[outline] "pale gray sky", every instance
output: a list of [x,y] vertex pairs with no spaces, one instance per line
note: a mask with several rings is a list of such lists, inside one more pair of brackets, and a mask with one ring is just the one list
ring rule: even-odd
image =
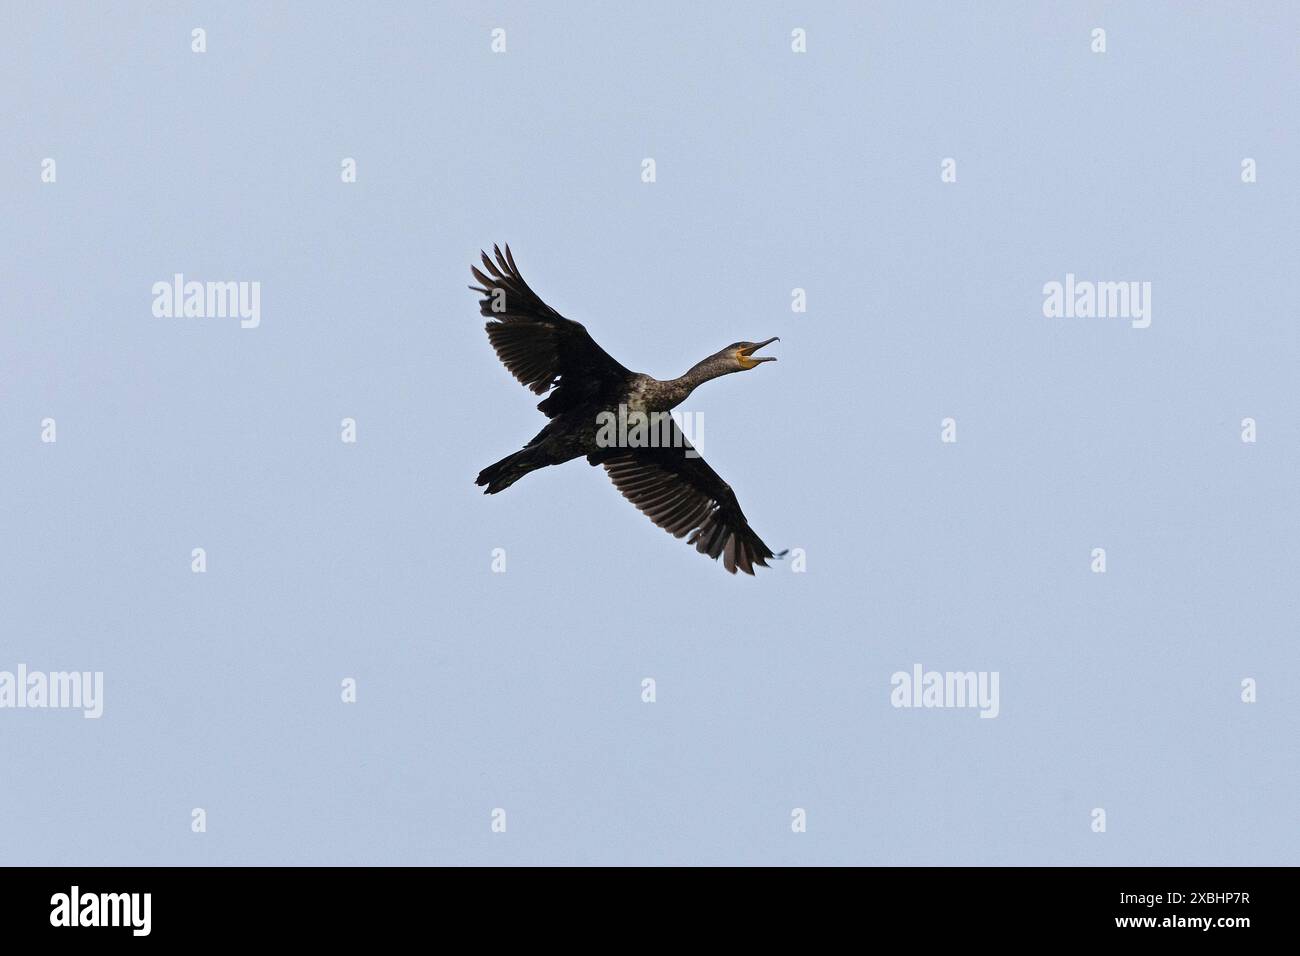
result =
[[[5,281],[0,284],[0,669],[103,671],[104,714],[0,709],[4,861],[27,864],[270,863],[721,863],[1204,864],[1297,862],[1296,493],[1300,408],[1296,398],[1297,14],[1294,5],[899,4],[723,4],[408,5],[399,13],[321,4],[9,8],[0,38]],[[477,248],[507,240],[532,287],[630,368],[670,377],[731,341],[780,335],[779,362],[703,386],[688,405],[708,421],[703,448],[769,545],[805,549],[808,567],[734,579],[636,514],[599,471],[575,462],[484,498],[472,478],[537,432],[544,420],[491,353],[467,282]],[[175,275],[261,283],[260,321],[154,318],[150,288]],[[891,675],[913,669],[999,672],[1000,713],[891,707]],[[1152,323],[1043,317],[1044,283],[1085,280],[1152,282]],[[343,417],[358,421],[356,445],[338,440]],[[490,833],[492,808],[508,810],[508,832]],[[206,548],[207,574],[190,573],[192,548]],[[207,29],[207,53],[191,53],[191,28]],[[507,29],[507,53],[490,52],[492,28]],[[357,159],[357,183],[340,182],[342,158]],[[358,680],[357,703],[339,701],[343,678]],[[1258,442],[1240,441],[1242,418],[1258,420]],[[192,808],[207,809],[208,832],[191,833]],[[1107,573],[1089,571],[1093,548],[1107,549]],[[507,573],[490,572],[492,548],[507,550]],[[794,27],[807,29],[807,54],[790,51]],[[1244,678],[1258,681],[1258,703],[1240,702]],[[57,443],[39,441],[44,417],[57,420]],[[790,311],[793,288],[807,289],[808,312]],[[940,182],[943,158],[957,159],[957,182]],[[1242,158],[1257,160],[1257,183],[1241,182]],[[1107,30],[1107,52],[1090,51],[1092,28]],[[939,441],[945,417],[957,420],[957,443]],[[807,810],[807,833],[790,832],[795,807]]]

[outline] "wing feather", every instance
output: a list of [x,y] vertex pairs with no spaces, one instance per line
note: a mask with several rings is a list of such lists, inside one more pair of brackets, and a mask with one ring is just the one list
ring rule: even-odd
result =
[[734,574],[738,570],[753,575],[755,566],[765,566],[774,553],[751,528],[731,488],[694,450],[674,423],[671,431],[672,443],[681,447],[631,448],[614,449],[592,462],[602,464],[616,488],[654,523],[679,538],[684,537],[701,553],[715,559],[721,557],[726,570]]
[[538,406],[551,418],[584,399],[595,396],[632,374],[599,346],[581,324],[564,317],[541,300],[521,276],[508,245],[504,253],[495,245],[493,258],[481,252],[483,269],[471,265],[471,271],[478,285],[469,287],[483,296],[479,302],[481,314],[491,320],[484,326],[497,356],[515,378],[539,396],[555,387],[556,391]]

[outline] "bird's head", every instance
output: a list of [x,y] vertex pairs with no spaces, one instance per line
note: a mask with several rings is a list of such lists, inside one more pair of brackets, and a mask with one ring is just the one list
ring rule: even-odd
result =
[[717,358],[729,366],[728,371],[739,371],[753,369],[763,362],[776,361],[774,356],[754,356],[757,350],[773,342],[780,341],[776,336],[760,342],[750,342],[744,341],[731,344],[717,354]]

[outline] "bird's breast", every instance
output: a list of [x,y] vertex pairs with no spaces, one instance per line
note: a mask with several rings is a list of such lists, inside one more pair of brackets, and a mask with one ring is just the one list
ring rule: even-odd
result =
[[645,375],[639,375],[631,381],[624,399],[628,411],[648,413],[659,411],[667,411],[674,407],[678,402],[667,387],[665,383]]
[[655,381],[645,376],[637,376],[632,381],[623,399],[628,411],[645,412],[653,410],[653,401],[652,386]]

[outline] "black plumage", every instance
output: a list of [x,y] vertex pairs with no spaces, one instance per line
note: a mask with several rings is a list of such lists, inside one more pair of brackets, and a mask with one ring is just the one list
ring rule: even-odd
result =
[[754,356],[754,351],[773,341],[734,343],[697,364],[680,378],[662,381],[628,370],[603,350],[580,323],[567,319],[543,302],[522,278],[508,245],[504,252],[494,246],[494,258],[482,253],[482,268],[470,267],[478,285],[469,287],[482,295],[480,310],[490,321],[484,326],[497,356],[516,379],[539,395],[551,392],[537,407],[551,420],[523,449],[482,470],[476,481],[490,495],[505,489],[530,471],[582,457],[605,468],[616,488],[657,525],[713,558],[722,557],[725,569],[749,573],[775,556],[750,526],[731,488],[694,450],[674,423],[667,421],[666,440],[652,447],[614,446],[600,439],[598,421],[602,413],[618,414],[620,407],[646,413],[666,413],[681,403],[700,383],[725,374],[751,369],[774,358]]

